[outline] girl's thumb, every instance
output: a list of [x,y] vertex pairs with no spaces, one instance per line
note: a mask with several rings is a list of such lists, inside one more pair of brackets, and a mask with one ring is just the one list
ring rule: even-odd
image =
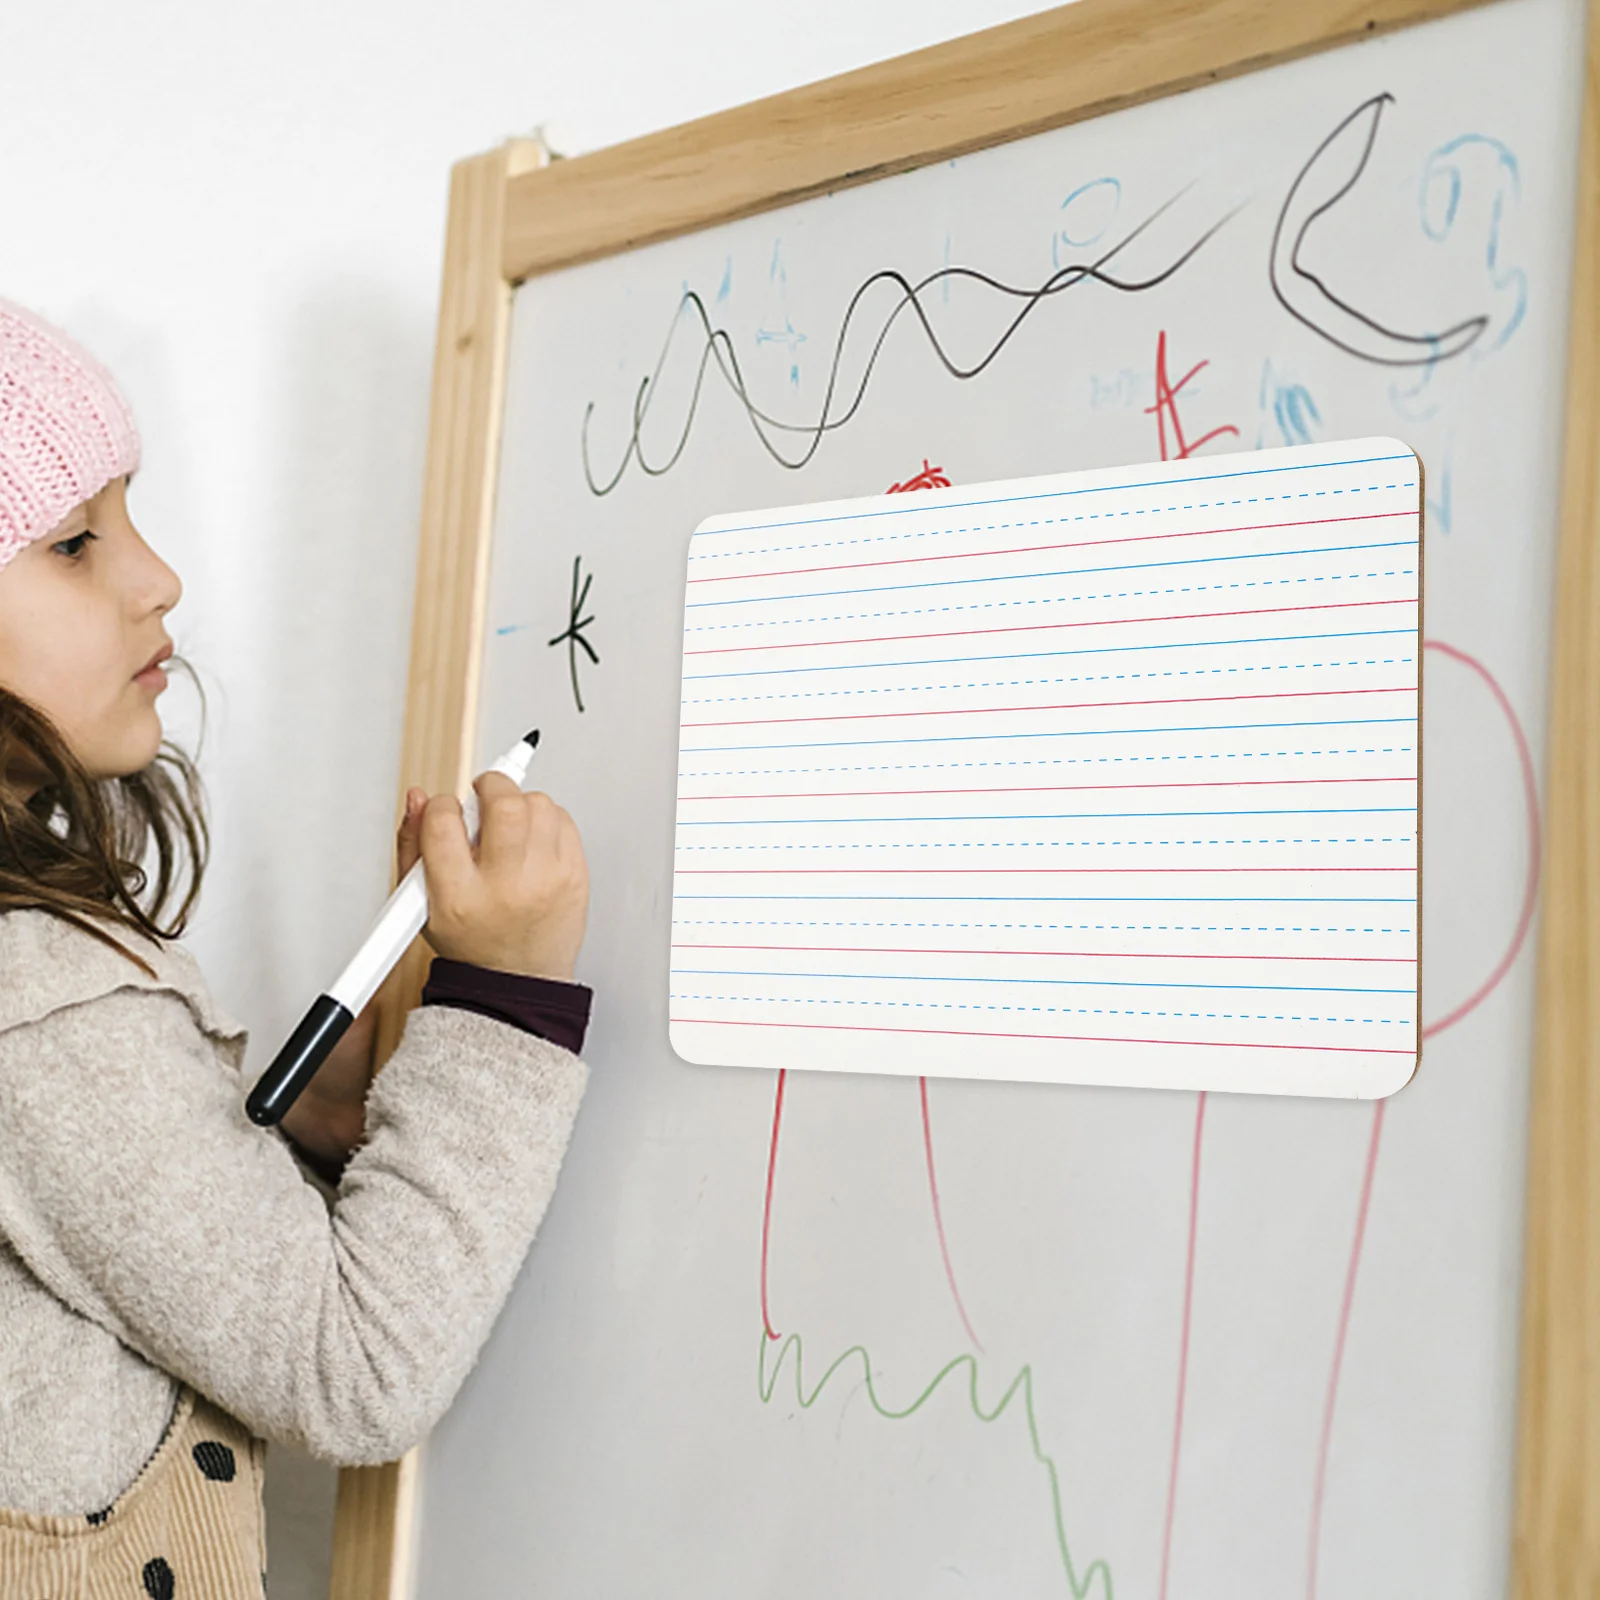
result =
[[397,859],[398,875],[403,878],[415,864],[421,855],[420,838],[422,819],[428,798],[425,789],[413,787],[407,791],[404,813],[397,832]]

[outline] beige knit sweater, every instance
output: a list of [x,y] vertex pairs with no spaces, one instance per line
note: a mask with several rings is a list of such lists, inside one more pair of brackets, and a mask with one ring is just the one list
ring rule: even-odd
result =
[[305,1178],[282,1140],[251,1125],[242,1112],[245,1030],[216,1007],[189,952],[119,934],[156,967],[156,980],[87,935],[40,911],[0,914],[0,1506],[41,1513],[85,1514],[107,1505],[131,1483],[162,1438],[182,1379],[259,1433],[347,1465],[399,1456],[442,1415],[475,1360],[547,1207],[586,1080],[585,1064],[567,1051],[487,1016],[435,1005],[411,1013],[401,1045],[369,1092],[366,1134],[332,1204]]

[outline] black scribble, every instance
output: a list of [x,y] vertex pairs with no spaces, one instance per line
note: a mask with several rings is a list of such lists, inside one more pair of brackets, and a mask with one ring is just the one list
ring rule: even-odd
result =
[[[1486,315],[1473,316],[1439,332],[1411,334],[1391,329],[1334,293],[1323,279],[1301,262],[1301,251],[1313,226],[1349,194],[1365,171],[1373,151],[1385,107],[1395,102],[1393,95],[1384,92],[1363,102],[1325,137],[1302,168],[1287,193],[1274,230],[1269,261],[1269,277],[1275,297],[1289,314],[1340,350],[1363,361],[1382,366],[1430,366],[1462,354],[1481,337],[1491,319]],[[1359,146],[1359,155],[1346,170],[1353,148],[1328,156],[1348,130],[1355,129],[1348,146]],[[1337,186],[1319,203],[1313,203],[1317,192],[1330,182]]]
[[546,642],[552,647],[566,643],[569,657],[569,674],[576,707],[581,714],[585,711],[576,663],[578,648],[582,649],[594,665],[598,665],[601,658],[582,631],[595,621],[593,614],[583,615],[594,574],[583,575],[580,588],[581,556],[574,557],[567,628]]
[[[653,371],[641,380],[633,401],[630,436],[616,469],[603,479],[597,478],[590,456],[589,429],[597,405],[591,400],[585,409],[582,432],[583,469],[590,489],[598,497],[612,492],[633,460],[649,476],[662,476],[676,465],[688,443],[710,365],[743,407],[759,442],[779,465],[797,471],[810,461],[828,434],[846,425],[858,413],[886,338],[904,310],[910,308],[940,363],[956,380],[970,380],[986,370],[1039,304],[1087,280],[1124,293],[1142,293],[1158,287],[1179,272],[1238,211],[1227,212],[1155,275],[1139,279],[1119,279],[1104,267],[1182,198],[1186,188],[1161,205],[1097,260],[1064,265],[1035,287],[1013,286],[971,267],[946,266],[914,282],[892,268],[875,272],[861,283],[850,299],[837,335],[823,401],[814,423],[786,422],[760,407],[751,396],[728,330],[714,326],[701,295],[687,288],[681,296]],[[922,300],[929,288],[953,280],[963,280],[1022,303],[983,357],[965,367],[951,357],[930,320]],[[641,436],[663,371],[684,323],[697,328],[702,345],[686,412],[675,445],[662,460],[647,461]],[[900,291],[873,340],[864,367],[847,403],[840,397],[840,371],[856,314],[864,298],[879,284],[893,285]],[[799,448],[786,451],[781,445],[790,437],[799,441]]]

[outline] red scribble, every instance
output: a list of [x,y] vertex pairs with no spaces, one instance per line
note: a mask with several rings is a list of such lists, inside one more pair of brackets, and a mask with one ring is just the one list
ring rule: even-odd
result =
[[1357,1212],[1354,1234],[1340,1309],[1316,1465],[1310,1526],[1308,1558],[1308,1600],[1315,1600],[1320,1537],[1327,1467],[1340,1376],[1373,1188],[1387,1100],[1379,1099],[1375,1105]]
[[931,466],[925,456],[921,471],[904,482],[891,484],[885,493],[898,493],[951,486],[941,467]]
[[957,1310],[970,1341],[980,1354],[986,1353],[976,1334],[963,1302],[954,1271],[943,1222],[932,1140],[927,1078],[922,1075],[919,1080],[923,1134],[930,1196],[937,1235],[947,1281]]
[[[1169,379],[1167,369],[1167,335],[1163,329],[1158,336],[1155,379],[1156,401],[1152,406],[1145,408],[1146,414],[1154,414],[1157,418],[1162,460],[1186,459],[1211,440],[1223,435],[1239,436],[1237,427],[1227,424],[1213,429],[1192,443],[1186,440],[1177,405],[1178,395],[1189,382],[1209,364],[1208,359],[1198,362],[1174,385]],[[1169,445],[1168,428],[1170,424],[1172,438]]]
[[1428,638],[1423,648],[1437,651],[1474,671],[1489,689],[1506,720],[1516,746],[1523,786],[1527,825],[1527,866],[1522,904],[1515,930],[1505,953],[1481,986],[1443,1017],[1423,1027],[1423,1039],[1430,1038],[1454,1025],[1478,1007],[1500,985],[1518,956],[1530,930],[1536,903],[1542,847],[1536,773],[1524,731],[1507,695],[1487,667],[1471,655],[1441,641]]
[[769,1311],[768,1288],[768,1266],[771,1214],[775,1182],[775,1173],[786,1080],[786,1069],[778,1070],[766,1183],[762,1230],[760,1273],[760,1298],[763,1323],[767,1337],[775,1341],[779,1336],[773,1327]]
[[1190,1345],[1192,1304],[1194,1283],[1203,1129],[1207,1092],[1198,1093],[1194,1128],[1183,1304],[1172,1449],[1162,1543],[1162,1560],[1158,1592],[1159,1600],[1167,1600],[1172,1532],[1174,1526]]
[[[1424,646],[1464,665],[1477,674],[1491,692],[1510,729],[1516,747],[1525,802],[1527,829],[1527,865],[1522,906],[1507,950],[1482,984],[1460,1004],[1421,1030],[1424,1039],[1433,1037],[1467,1017],[1501,984],[1517,958],[1532,926],[1541,863],[1542,845],[1536,774],[1524,730],[1511,702],[1489,669],[1472,655],[1438,640],[1426,639]],[[1307,1600],[1315,1600],[1326,1474],[1342,1364],[1374,1182],[1387,1100],[1378,1100],[1375,1108],[1330,1372],[1314,1484],[1309,1534]]]

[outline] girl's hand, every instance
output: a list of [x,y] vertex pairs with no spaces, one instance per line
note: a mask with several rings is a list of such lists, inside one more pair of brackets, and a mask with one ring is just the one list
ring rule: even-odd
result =
[[[570,981],[585,929],[589,881],[581,840],[570,816],[544,793],[525,794],[505,775],[489,770],[475,780],[481,819],[480,841],[475,850],[468,843],[460,804],[451,794],[429,798],[420,815],[417,836],[426,875],[430,916],[423,935],[440,956],[498,970]],[[413,797],[408,794],[407,824]]]

